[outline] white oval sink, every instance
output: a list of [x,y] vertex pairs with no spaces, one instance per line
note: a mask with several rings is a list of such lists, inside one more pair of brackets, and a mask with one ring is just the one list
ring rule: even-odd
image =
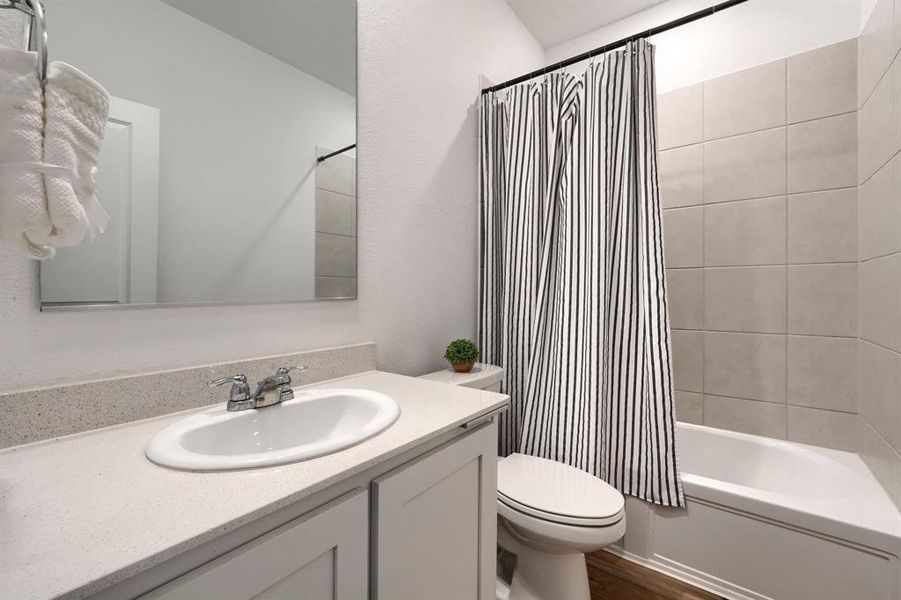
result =
[[381,393],[359,389],[318,389],[296,392],[295,399],[265,408],[228,412],[224,404],[174,423],[154,436],[144,451],[148,459],[163,466],[194,471],[230,470],[277,465],[313,458],[341,450],[375,435],[390,426],[399,416],[400,409],[393,399]]

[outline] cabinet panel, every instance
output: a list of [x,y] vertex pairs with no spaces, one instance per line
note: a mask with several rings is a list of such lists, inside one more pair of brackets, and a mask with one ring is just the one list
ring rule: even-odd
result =
[[496,425],[491,423],[373,481],[373,597],[378,600],[431,599],[465,600],[470,599],[489,600],[495,596],[496,511]]
[[368,492],[364,490],[347,494],[252,541],[142,597],[149,600],[194,600],[205,599],[228,600],[346,600],[366,599],[368,587]]

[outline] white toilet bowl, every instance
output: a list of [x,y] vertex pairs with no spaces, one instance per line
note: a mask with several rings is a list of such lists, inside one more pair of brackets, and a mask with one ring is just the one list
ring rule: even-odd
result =
[[589,600],[590,595],[584,554],[611,545],[625,534],[624,498],[619,492],[601,480],[583,471],[555,461],[513,453],[498,462],[498,544],[506,551],[516,555],[516,562],[509,590],[503,589],[503,595],[511,600]]

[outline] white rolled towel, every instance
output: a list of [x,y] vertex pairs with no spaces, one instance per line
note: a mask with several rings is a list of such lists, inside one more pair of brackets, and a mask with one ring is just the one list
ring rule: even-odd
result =
[[[6,157],[0,158],[0,178],[14,180],[0,185],[0,236],[18,250],[34,258],[43,259],[52,256],[58,247],[76,245],[89,233],[92,239],[96,231],[104,232],[110,218],[96,197],[95,174],[110,105],[109,95],[101,85],[77,69],[65,63],[50,63],[44,89],[44,105],[39,113],[43,118],[43,148],[38,161],[28,160],[34,155],[33,132],[34,91],[30,81],[37,82],[35,58],[31,59],[33,81],[21,68],[14,73],[18,80],[30,82],[12,91],[11,98],[0,102],[0,115],[9,105],[19,127],[9,130],[0,123],[0,143],[5,144],[7,132],[30,143],[18,143],[22,150],[11,160]],[[32,182],[36,172],[43,174],[43,189],[35,190]],[[35,55],[14,50],[0,49],[0,62],[5,62],[7,53]],[[22,68],[26,61],[20,58]],[[40,98],[40,85],[36,94]]]

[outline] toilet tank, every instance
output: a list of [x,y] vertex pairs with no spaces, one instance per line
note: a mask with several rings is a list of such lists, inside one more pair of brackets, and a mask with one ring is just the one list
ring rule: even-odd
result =
[[455,373],[451,367],[421,376],[423,378],[450,384],[496,392],[500,392],[500,386],[504,371],[502,367],[477,362],[469,373]]

